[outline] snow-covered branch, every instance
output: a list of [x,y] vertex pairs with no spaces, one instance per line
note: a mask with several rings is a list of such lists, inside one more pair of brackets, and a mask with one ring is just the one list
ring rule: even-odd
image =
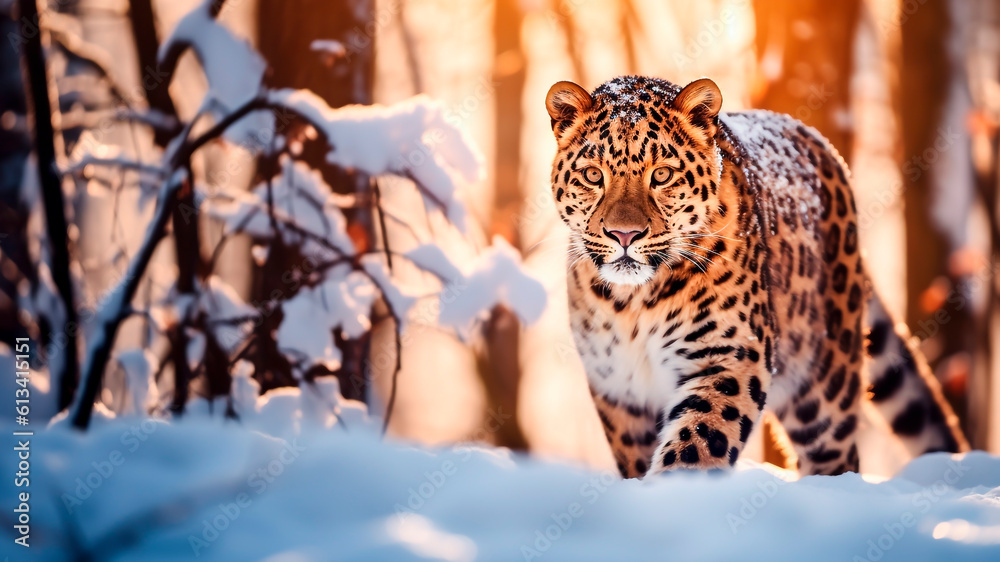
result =
[[129,308],[155,249],[165,234],[165,227],[171,215],[177,193],[189,178],[183,169],[174,173],[161,187],[154,216],[147,228],[146,234],[138,252],[130,263],[126,274],[113,289],[98,313],[93,332],[88,343],[82,375],[82,386],[78,391],[72,415],[72,424],[79,429],[86,429],[89,423],[95,399],[100,388],[104,370],[109,360],[117,332]]
[[445,216],[461,231],[465,230],[465,210],[458,196],[459,181],[476,182],[481,176],[481,157],[462,132],[444,118],[444,106],[425,96],[418,96],[391,106],[350,106],[334,109],[312,92],[299,90],[277,90],[266,93],[270,104],[292,111],[305,118],[327,138],[330,148],[326,158],[329,163],[350,170],[357,170],[372,176],[391,174],[412,179],[417,185],[425,199],[444,212]]
[[[306,136],[324,151],[327,165],[373,177],[392,175],[411,180],[428,210],[440,211],[459,237],[468,230],[460,192],[481,178],[482,159],[461,130],[445,119],[445,106],[421,95],[390,106],[348,106],[334,109],[311,91],[263,88],[264,62],[252,48],[214,20],[222,2],[206,0],[182,19],[160,47],[159,59],[169,75],[181,54],[190,47],[202,63],[210,88],[195,118],[167,145],[160,165],[137,162],[98,150],[82,152],[66,172],[77,172],[89,166],[117,167],[166,178],[144,240],[126,273],[100,311],[88,346],[83,385],[73,412],[73,425],[85,429],[120,326],[156,246],[165,235],[168,218],[172,217],[181,275],[170,294],[177,322],[160,330],[170,338],[175,371],[189,373],[175,381],[175,407],[183,410],[189,378],[208,362],[209,347],[227,355],[226,364],[246,352],[248,338],[271,338],[300,382],[316,367],[332,372],[342,366],[341,341],[360,339],[371,330],[371,311],[378,298],[386,304],[399,332],[406,329],[410,310],[421,297],[394,277],[393,256],[404,256],[411,265],[433,274],[450,297],[441,299],[441,322],[465,337],[484,313],[499,304],[506,305],[527,322],[535,320],[544,306],[545,292],[539,283],[522,272],[518,253],[499,239],[468,267],[458,267],[433,241],[397,254],[389,250],[385,217],[410,228],[407,217],[387,212],[373,181],[368,192],[350,196],[334,193],[319,171],[311,168],[280,138],[265,156],[278,158],[279,170],[250,191],[228,190],[208,196],[204,205],[194,197],[194,178],[190,177],[191,158],[201,147],[219,139],[240,144],[255,154],[262,138],[273,138],[275,123],[298,120],[317,134]],[[313,267],[289,289],[270,296],[264,308],[247,306],[220,278],[197,272],[199,211],[224,222],[223,242],[236,232],[248,235],[259,243],[253,255],[266,259],[272,251],[289,252],[308,260]],[[371,241],[349,234],[349,221],[342,207],[363,205],[378,213],[383,250],[369,251]],[[280,308],[281,317],[265,332],[252,329]],[[184,206],[191,206],[192,216],[182,221],[178,214]],[[195,134],[202,118],[212,118],[213,124]],[[397,338],[397,374],[401,339]]]

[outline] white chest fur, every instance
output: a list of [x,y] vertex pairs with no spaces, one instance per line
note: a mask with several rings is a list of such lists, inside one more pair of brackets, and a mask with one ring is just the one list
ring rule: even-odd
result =
[[[611,311],[604,307],[571,306],[571,319],[575,341],[586,370],[589,384],[594,391],[613,400],[647,407],[652,410],[666,409],[684,397],[677,389],[678,378],[684,373],[698,367],[677,352],[684,347],[683,340],[689,320],[683,312],[669,321],[665,321],[662,312],[645,310],[641,300],[637,300],[621,311]],[[678,324],[671,334],[664,335],[668,327]]]

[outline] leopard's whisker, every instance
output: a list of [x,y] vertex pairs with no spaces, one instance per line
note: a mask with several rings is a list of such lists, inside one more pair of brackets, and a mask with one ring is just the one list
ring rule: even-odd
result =
[[738,242],[740,240],[716,234],[693,234],[689,235],[679,235],[670,239],[673,240],[692,240],[704,238],[714,238],[726,240],[734,242]]
[[[677,247],[689,246],[687,245],[682,245],[678,244],[673,247],[679,252],[683,252],[700,259],[708,261],[710,263],[712,262],[711,258],[702,255],[690,250],[683,249]],[[705,249],[698,246],[696,246],[701,249]]]
[[677,246],[697,248],[705,251],[720,257],[728,261],[732,262],[732,259],[726,256],[715,251],[696,244],[674,244]]
[[712,233],[699,233],[684,235],[680,235],[673,238],[670,240],[688,240],[698,238],[717,238],[727,240],[734,242],[739,242],[739,240],[717,234],[730,226],[733,221],[730,221]]
[[680,252],[686,252],[688,256],[692,259],[698,260],[698,263],[705,267],[709,266],[714,265],[714,262],[709,258],[687,250],[677,250]]
[[[678,254],[689,261],[697,267],[703,272],[707,271],[705,268],[704,264],[697,262],[692,258],[695,257],[706,259],[702,256],[699,256],[690,252],[686,250],[677,250]],[[711,261],[708,262],[711,263]]]

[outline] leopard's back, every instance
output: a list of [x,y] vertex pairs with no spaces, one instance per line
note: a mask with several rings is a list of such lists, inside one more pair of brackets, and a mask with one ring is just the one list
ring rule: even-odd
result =
[[[913,454],[930,449],[957,450],[965,442],[915,350],[894,330],[886,330],[885,314],[870,288],[859,250],[857,213],[846,165],[831,145],[815,131],[788,116],[762,111],[720,114],[721,94],[714,83],[704,78],[682,88],[657,78],[617,77],[590,93],[567,81],[552,86],[546,102],[559,148],[553,163],[552,190],[559,214],[572,231],[568,286],[573,333],[607,437],[623,476],[640,476],[678,468],[716,468],[735,463],[763,409],[771,410],[783,424],[805,474],[835,474],[859,468],[858,438],[866,395]],[[867,333],[873,356],[871,382],[864,369]]]
[[839,398],[848,405],[862,387],[863,372],[841,366],[859,364],[863,346],[862,319],[866,305],[867,287],[858,246],[856,208],[845,164],[835,150],[819,133],[786,115],[758,110],[723,115],[727,146],[746,172],[747,191],[759,204],[758,216],[761,250],[776,331],[773,402],[775,413],[784,420],[788,408],[802,401],[801,395],[814,392],[816,385],[827,383],[819,399],[830,401]]
[[[724,121],[745,155],[751,174],[757,178],[768,245],[769,275],[779,331],[778,375],[773,393],[777,403],[798,404],[792,411],[778,406],[775,412],[787,427],[798,428],[808,435],[824,423],[821,415],[812,416],[813,403],[827,404],[839,397],[845,407],[860,390],[913,456],[932,451],[960,451],[968,448],[955,417],[926,363],[909,338],[906,327],[892,320],[864,270],[859,243],[859,215],[847,166],[837,151],[820,133],[787,115],[757,110],[726,115]],[[855,359],[867,352],[870,358],[859,371],[842,371],[837,368],[838,359]],[[831,360],[816,353],[823,338],[838,342]],[[860,428],[860,413],[847,419],[841,431]],[[804,401],[796,397],[804,394],[811,397]],[[814,420],[802,425],[802,417]]]

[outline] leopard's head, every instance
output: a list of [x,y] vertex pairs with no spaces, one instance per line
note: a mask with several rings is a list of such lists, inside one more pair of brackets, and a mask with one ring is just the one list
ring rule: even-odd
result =
[[573,250],[578,257],[591,259],[605,282],[638,286],[652,279],[660,267],[672,267],[706,242],[716,218],[728,212],[718,193],[722,164],[715,138],[722,99],[718,86],[710,79],[699,79],[682,88],[661,79],[628,76],[607,81],[591,94],[573,82],[558,82],[550,88],[545,102],[559,148],[553,164],[552,187],[558,213],[572,231]]

